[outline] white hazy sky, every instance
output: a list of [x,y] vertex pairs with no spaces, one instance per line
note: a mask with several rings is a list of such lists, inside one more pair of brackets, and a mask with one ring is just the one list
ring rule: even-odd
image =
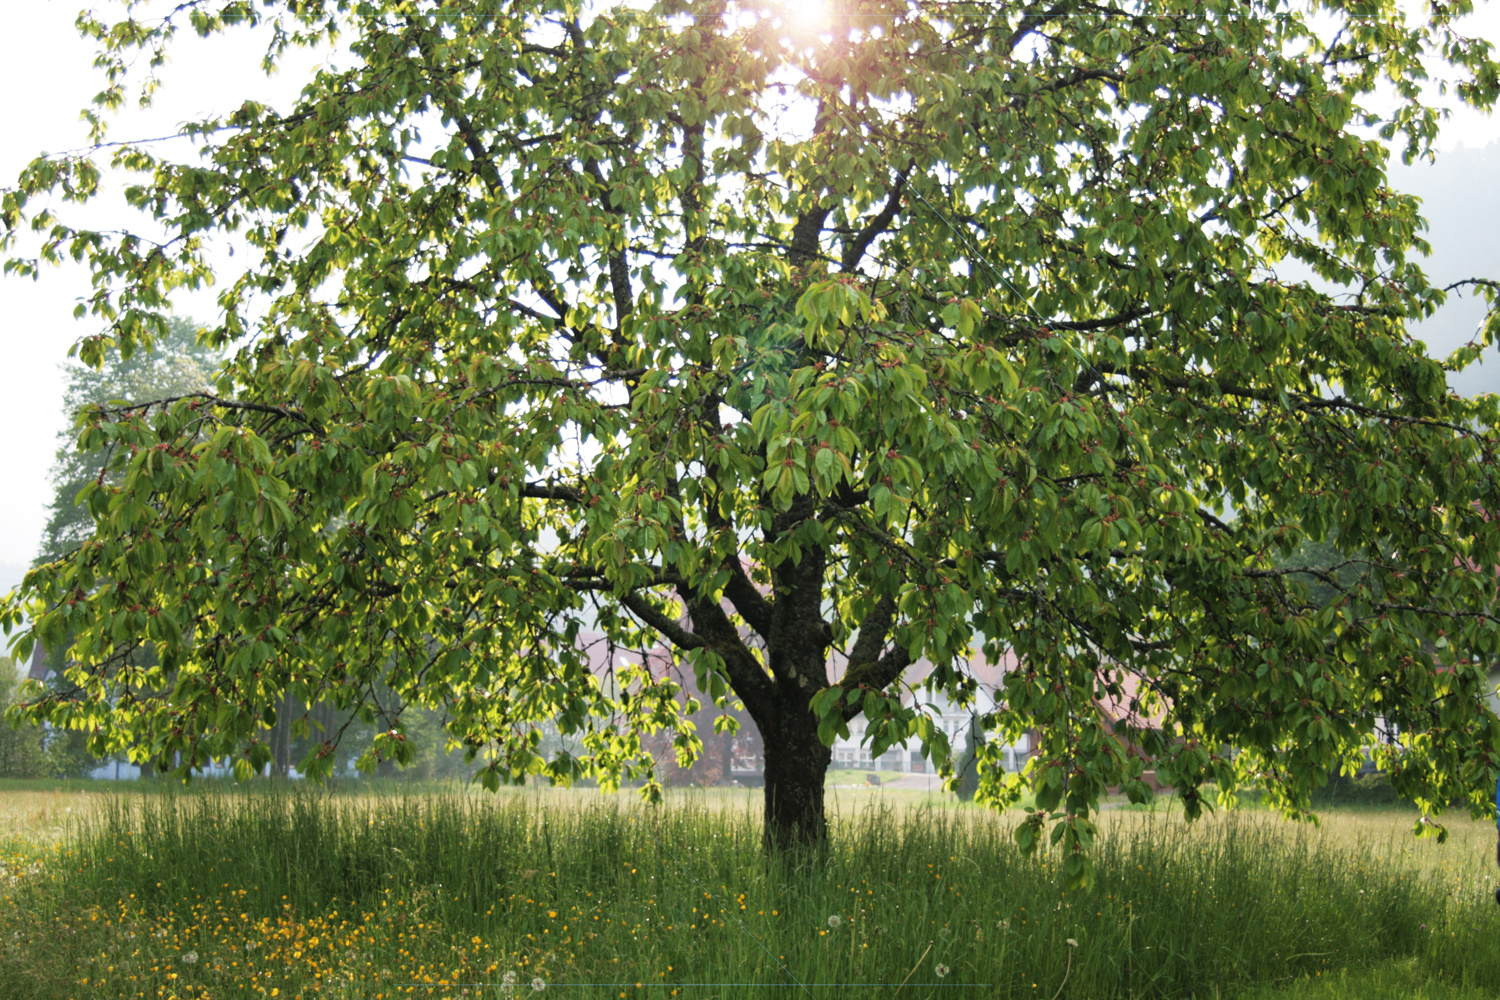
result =
[[[39,282],[0,277],[0,316],[4,317],[0,378],[0,426],[7,428],[0,496],[0,595],[11,588],[35,553],[51,491],[46,475],[65,422],[60,406],[68,349],[78,338],[97,331],[97,321],[72,319],[73,305],[90,290],[86,268],[72,265],[44,272]],[[78,38],[72,22],[83,0],[28,0],[7,4],[8,57],[0,64],[0,91],[13,96],[0,107],[0,186],[8,185],[36,154],[80,148],[86,135],[77,114],[102,84],[92,67],[93,45]],[[1438,166],[1394,170],[1397,186],[1424,196],[1428,202],[1435,253],[1430,270],[1443,281],[1474,275],[1500,277],[1500,120],[1462,109],[1446,125],[1441,146],[1457,154],[1439,159]],[[230,110],[251,97],[284,109],[293,99],[313,59],[304,57],[270,81],[257,68],[260,50],[243,34],[207,41],[185,34],[178,39],[153,111],[131,112],[112,128],[113,138],[140,138],[171,133],[179,122]],[[1451,346],[1471,333],[1480,314],[1471,302],[1457,304],[1438,330],[1422,333],[1433,345]],[[182,297],[173,304],[177,314],[208,320],[217,314],[211,291]],[[1472,33],[1500,39],[1500,3],[1490,2],[1473,20]],[[1500,362],[1492,360],[1485,372],[1465,386],[1468,391],[1500,385]],[[106,1],[96,7],[108,16],[119,9]]]

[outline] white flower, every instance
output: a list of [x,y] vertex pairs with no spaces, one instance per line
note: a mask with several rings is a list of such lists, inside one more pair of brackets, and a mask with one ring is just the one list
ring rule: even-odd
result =
[[833,929],[836,929],[840,927],[842,923],[842,918],[837,915],[832,915],[827,919],[828,926]]
[[935,967],[935,973],[939,979],[947,976],[950,970],[946,965],[940,964]]
[[534,992],[539,992],[545,989],[546,984],[542,978],[538,977],[532,980],[531,987]]
[[198,955],[194,950],[181,954],[181,962],[188,964],[195,964],[198,960]]
[[514,971],[507,971],[502,977],[502,983],[508,986],[516,984],[517,980],[517,973]]
[[1076,948],[1078,945],[1077,939],[1070,938],[1066,940],[1067,945],[1070,947]]

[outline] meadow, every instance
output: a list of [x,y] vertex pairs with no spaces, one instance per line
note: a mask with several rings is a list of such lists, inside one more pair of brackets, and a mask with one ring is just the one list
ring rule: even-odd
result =
[[592,791],[511,790],[495,796],[458,789],[337,792],[267,786],[248,792],[213,786],[186,793],[0,787],[0,996],[8,998],[344,998],[564,996],[570,998],[896,998],[910,1000],[1213,997],[1288,1000],[1394,997],[1463,1000],[1500,994],[1500,907],[1495,906],[1494,826],[1455,819],[1447,845],[1411,837],[1412,813],[1354,809],[1326,814],[1320,826],[1286,824],[1252,809],[1188,824],[1171,812],[1106,811],[1092,889],[1065,892],[1053,857],[1022,858],[1010,838],[1016,816],[998,816],[930,794],[845,789],[834,795],[832,845],[821,854],[770,861],[761,855],[757,791],[681,792],[656,808]]

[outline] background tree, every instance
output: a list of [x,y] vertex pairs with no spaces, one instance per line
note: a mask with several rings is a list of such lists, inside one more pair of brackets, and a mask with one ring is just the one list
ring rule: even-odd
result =
[[185,318],[168,319],[164,333],[147,347],[126,357],[110,353],[98,368],[73,364],[64,368],[68,379],[62,406],[68,418],[50,475],[55,490],[35,564],[50,562],[77,548],[95,529],[87,508],[76,501],[85,486],[96,481],[108,463],[108,449],[78,449],[76,423],[87,408],[122,401],[151,401],[201,392],[215,383],[214,373],[223,353],[197,343],[197,325]]
[[[126,401],[147,402],[200,392],[213,384],[215,367],[222,359],[222,353],[197,342],[197,325],[187,318],[168,318],[164,335],[149,346],[126,357],[110,354],[98,368],[73,364],[65,367],[67,383],[62,406],[67,419],[49,476],[55,489],[33,566],[62,558],[93,534],[94,524],[87,507],[77,501],[83,488],[109,476],[109,447],[82,449],[77,446],[78,427],[89,408]],[[47,649],[45,659],[51,670],[61,674],[66,642]]]
[[[201,392],[214,383],[214,369],[222,359],[222,352],[198,343],[196,324],[188,318],[168,318],[164,334],[145,348],[125,357],[113,353],[97,368],[74,364],[66,367],[67,384],[62,404],[67,420],[49,477],[55,489],[34,566],[64,557],[92,535],[95,526],[87,508],[76,501],[85,486],[108,477],[109,447],[82,449],[77,446],[77,425],[88,408],[127,401],[154,401]],[[60,777],[79,777],[98,763],[87,749],[87,734],[78,730],[55,730],[47,740],[48,770]],[[67,641],[48,647],[44,660],[53,672],[52,683],[62,682]],[[140,650],[136,659],[150,656],[150,650]]]
[[[1497,319],[1449,360],[1432,361],[1404,327],[1443,301],[1411,258],[1423,249],[1416,202],[1386,186],[1387,141],[1428,156],[1439,119],[1416,88],[1428,58],[1471,105],[1491,107],[1500,86],[1488,44],[1456,33],[1462,2],[1411,19],[1393,4],[1119,4],[829,3],[821,25],[777,5],[661,2],[644,11],[488,0],[269,3],[191,1],[153,24],[84,17],[110,82],[94,110],[98,140],[139,49],[156,61],[181,25],[209,35],[254,22],[271,32],[270,67],[287,46],[343,39],[350,68],[318,72],[290,109],[247,102],[226,116],[185,125],[202,158],[178,162],[159,146],[112,146],[111,161],[142,176],[128,194],[166,241],[62,219],[46,197],[92,198],[102,152],[37,159],[0,206],[12,242],[28,226],[43,232],[42,259],[81,253],[94,269],[102,331],[79,348],[90,364],[163,335],[168,293],[209,273],[205,235],[241,234],[245,270],[227,276],[213,342],[240,346],[214,390],[167,406],[100,409],[80,436],[85,449],[108,443],[120,479],[84,489],[96,534],[74,554],[29,574],[22,596],[44,610],[16,648],[73,635],[71,689],[35,697],[20,714],[93,731],[99,752],[130,744],[161,764],[238,753],[247,768],[270,759],[264,733],[282,696],[384,719],[363,762],[410,758],[399,706],[440,708],[473,755],[488,754],[483,781],[651,775],[640,734],[671,730],[674,751],[697,749],[674,684],[626,667],[601,685],[576,641],[587,626],[625,650],[668,643],[715,703],[742,702],[764,739],[768,844],[819,842],[830,741],[863,712],[872,753],[915,739],[952,774],[946,737],[899,689],[907,665],[930,658],[929,685],[966,704],[970,650],[1020,656],[983,728],[981,801],[1016,802],[1024,780],[999,768],[998,745],[1034,726],[1040,741],[1026,776],[1037,806],[1017,836],[1030,847],[1051,816],[1070,879],[1087,878],[1092,808],[1111,785],[1143,797],[1142,752],[1196,815],[1201,784],[1255,778],[1293,812],[1385,715],[1410,736],[1384,752],[1394,785],[1432,811],[1455,799],[1487,811],[1500,731],[1469,653],[1496,645],[1489,574],[1453,568],[1500,564],[1494,398],[1458,399],[1444,381],[1493,342]],[[1307,537],[1404,558],[1323,609],[1274,557]],[[1133,703],[1153,725],[1109,727],[1093,706],[1102,694]],[[545,720],[583,736],[584,753],[537,754]],[[1339,293],[1276,279],[1273,263],[1302,260]],[[1404,100],[1384,119],[1365,100],[1384,83]],[[300,766],[317,774],[333,761],[333,733]]]
[[[19,778],[57,778],[82,777],[97,763],[87,747],[86,734],[78,731],[46,728],[36,722],[16,718],[8,724],[0,725],[0,777]],[[15,662],[9,656],[0,656],[0,712],[7,711],[19,700],[23,681]]]
[[[47,776],[50,769],[41,727],[34,723],[21,725],[7,724],[0,727],[0,777],[17,778],[31,778]],[[11,657],[0,655],[0,708],[9,710],[21,686],[21,678]]]

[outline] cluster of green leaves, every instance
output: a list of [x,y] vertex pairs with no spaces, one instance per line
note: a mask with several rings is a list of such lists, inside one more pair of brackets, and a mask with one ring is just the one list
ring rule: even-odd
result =
[[[29,225],[43,235],[42,256],[87,255],[100,290],[89,305],[108,329],[79,348],[89,362],[148,339],[173,288],[203,280],[205,236],[231,233],[248,245],[209,340],[241,345],[213,392],[160,407],[97,410],[80,443],[111,448],[120,477],[85,493],[96,535],[24,583],[43,640],[73,636],[72,691],[35,699],[24,712],[92,731],[100,751],[132,741],[153,760],[264,759],[268,706],[284,694],[358,714],[376,732],[365,764],[409,753],[399,720],[378,693],[446,712],[451,738],[486,760],[483,781],[651,773],[640,733],[668,729],[687,757],[697,748],[675,685],[636,665],[601,683],[579,635],[597,630],[612,650],[668,647],[713,701],[741,700],[764,736],[769,780],[817,834],[827,744],[862,712],[873,752],[916,739],[951,774],[951,747],[901,685],[913,662],[931,661],[927,683],[968,702],[971,654],[1019,656],[983,729],[1003,740],[1036,728],[1030,844],[1050,819],[1073,878],[1088,877],[1089,812],[1112,785],[1142,798],[1148,761],[1197,814],[1201,784],[1256,781],[1294,812],[1387,718],[1406,736],[1380,752],[1397,788],[1432,810],[1455,799],[1486,810],[1500,725],[1484,705],[1481,659],[1497,651],[1491,566],[1500,565],[1494,398],[1457,399],[1444,378],[1493,342],[1500,320],[1443,363],[1404,331],[1443,302],[1411,257],[1423,249],[1416,201],[1386,187],[1387,139],[1428,154],[1438,119],[1412,88],[1435,56],[1473,105],[1489,108],[1500,88],[1488,44],[1456,34],[1460,2],[1411,22],[1389,1],[1303,13],[1276,2],[1052,7],[853,0],[811,34],[784,12],[726,1],[585,12],[543,0],[319,0],[258,6],[201,0],[148,27],[89,20],[115,87],[137,48],[159,53],[183,19],[204,34],[259,23],[278,47],[340,36],[352,66],[315,74],[292,109],[254,105],[187,127],[203,153],[196,164],[126,143],[112,161],[143,176],[128,196],[172,236],[160,247],[56,219],[47,197],[88,199],[99,168],[92,155],[37,160],[0,205],[11,246]],[[1278,557],[1307,539],[1396,556],[1322,604]],[[1004,805],[1022,795],[991,742],[980,747],[980,799]],[[1277,280],[1271,266],[1298,259],[1348,295]],[[537,753],[546,720],[584,739],[581,753]],[[1409,102],[1383,122],[1362,102],[1388,80]],[[333,754],[331,733],[300,765],[317,775]]]

